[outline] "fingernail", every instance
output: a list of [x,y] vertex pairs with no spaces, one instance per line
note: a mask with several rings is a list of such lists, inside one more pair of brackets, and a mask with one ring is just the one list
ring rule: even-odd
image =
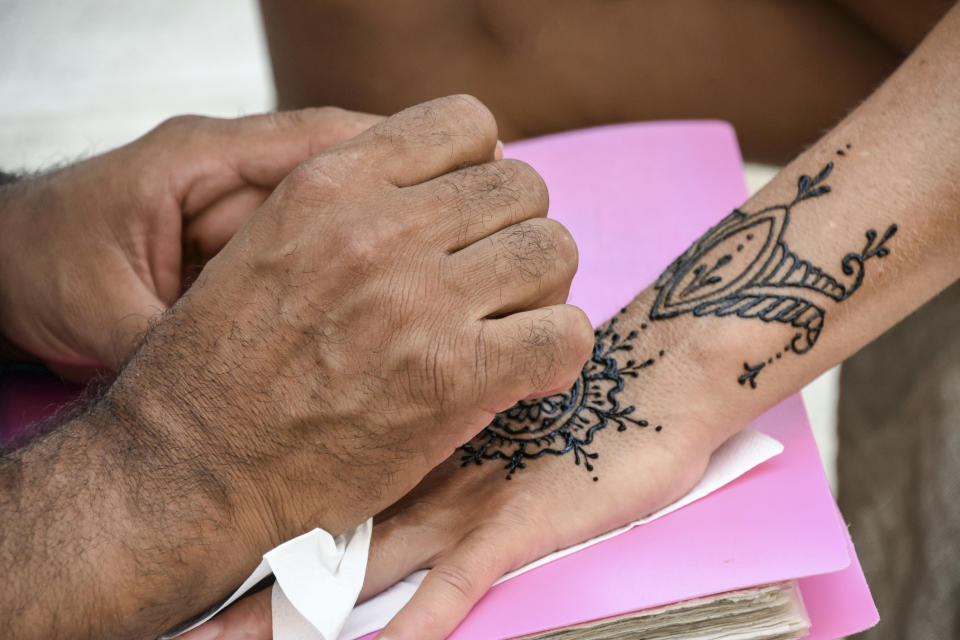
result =
[[[498,139],[496,143],[495,148],[494,156],[496,160],[501,160],[503,157],[503,143]],[[389,639],[384,639],[387,640]]]
[[222,624],[218,619],[214,619],[180,636],[180,640],[216,640],[222,630]]

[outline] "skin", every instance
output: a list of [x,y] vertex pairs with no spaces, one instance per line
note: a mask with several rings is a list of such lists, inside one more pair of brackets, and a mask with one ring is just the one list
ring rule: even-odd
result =
[[642,2],[584,2],[580,0],[473,0],[453,3],[436,0],[384,4],[375,0],[272,0],[261,4],[281,108],[330,103],[384,114],[439,94],[468,90],[483,100],[497,115],[504,141],[611,122],[687,118],[720,118],[733,124],[746,157],[784,164],[822,135],[887,77],[953,3],[942,0],[866,0],[783,2],[760,0],[646,0]]
[[[68,242],[79,242],[78,252],[110,257],[103,272],[81,262],[91,308],[106,307],[103,316],[76,315],[76,333],[24,332],[31,317],[4,315],[4,332],[24,350],[45,346],[44,360],[82,365],[119,361],[122,348],[98,350],[96,322],[102,335],[120,336],[130,313],[154,319],[108,390],[77,417],[0,460],[0,557],[9,574],[0,586],[0,613],[12,638],[153,637],[227,596],[273,545],[319,526],[336,536],[392,504],[501,410],[521,399],[569,386],[590,351],[592,329],[582,311],[563,304],[577,264],[576,246],[563,226],[545,218],[548,194],[540,177],[524,163],[499,159],[496,122],[474,97],[454,96],[412,107],[316,154],[327,117],[342,141],[359,128],[355,115],[326,111],[237,121],[177,120],[118,152],[60,176],[49,201],[102,184],[96,209],[37,208],[38,183],[4,191],[4,236],[31,233],[21,216],[49,214],[54,228],[76,230],[64,245],[10,243],[6,250],[52,267],[60,288],[23,287],[17,259],[4,259],[0,280],[5,309],[38,313],[62,303],[76,269]],[[229,234],[153,233],[202,210],[219,212],[237,231],[204,267],[190,289],[157,318],[154,298],[171,303],[183,281],[173,276],[180,262],[173,245],[192,238],[212,249]],[[197,139],[223,142],[226,153],[197,163],[208,170],[181,192],[170,160]],[[245,188],[238,175],[263,190],[236,210],[216,209],[217,196]],[[96,304],[122,285],[134,299],[141,284],[147,302],[133,309]],[[254,138],[274,141],[242,163],[243,133],[251,125]],[[286,163],[273,180],[249,178],[255,166],[267,172],[268,156]],[[130,249],[130,238],[149,244],[159,234],[160,251]],[[138,208],[123,197],[140,186],[149,195]],[[181,209],[159,206],[170,187]],[[303,126],[322,129],[313,143]],[[82,226],[60,218],[84,215]]]
[[151,322],[160,316],[179,296],[207,260],[218,252],[287,174],[317,152],[348,139],[381,121],[382,117],[327,108],[226,120],[189,116],[173,118],[127,146],[5,188],[0,193],[4,234],[0,235],[0,325],[9,351],[82,381],[103,368],[117,370],[126,361]]
[[[960,169],[960,155],[955,142],[960,133],[960,7],[953,9],[896,72],[874,94],[740,208],[749,213],[794,200],[800,174],[814,175],[831,160],[836,165],[827,182],[832,192],[798,204],[785,237],[791,250],[848,282],[839,266],[845,254],[863,249],[867,229],[882,231],[897,223],[898,231],[886,244],[890,254],[867,261],[862,287],[845,301],[824,303],[829,317],[816,344],[805,354],[790,353],[763,373],[756,390],[736,383],[744,361],[759,362],[780,351],[795,331],[788,325],[741,318],[685,315],[658,321],[649,316],[659,291],[651,287],[639,293],[620,318],[619,331],[639,330],[637,352],[666,354],[636,378],[627,378],[620,399],[665,427],[661,433],[650,429],[602,430],[595,439],[600,480],[596,483],[566,456],[550,456],[532,461],[505,483],[502,463],[486,463],[461,470],[456,453],[402,500],[380,514],[376,525],[363,597],[371,596],[416,569],[432,569],[411,602],[392,620],[379,637],[391,640],[446,638],[495,579],[520,565],[652,512],[683,494],[700,476],[712,450],[754,418],[834,364],[840,362],[960,277],[960,192],[955,177]],[[190,638],[270,638],[269,591],[248,598]]]

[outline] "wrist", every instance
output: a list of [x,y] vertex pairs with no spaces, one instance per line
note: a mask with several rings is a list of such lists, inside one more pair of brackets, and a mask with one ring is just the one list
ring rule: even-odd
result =
[[[214,547],[253,562],[269,549],[318,525],[336,535],[355,525],[344,507],[347,488],[334,472],[339,459],[334,452],[327,456],[327,466],[304,468],[292,453],[302,447],[323,446],[313,438],[309,442],[285,437],[283,422],[290,420],[282,405],[258,402],[257,389],[263,382],[248,377],[243,355],[231,341],[223,340],[217,319],[191,314],[186,305],[178,305],[154,326],[101,403],[174,474],[165,485],[173,484],[205,506],[214,527],[204,534],[208,549]],[[334,498],[328,499],[306,490],[305,482],[322,487]],[[240,563],[245,574],[250,566]]]
[[763,384],[751,389],[748,378],[741,382],[744,358],[753,364],[752,354],[780,347],[782,360],[783,355],[780,335],[757,334],[748,328],[724,318],[698,318],[689,314],[664,321],[651,314],[658,292],[654,287],[650,287],[635,298],[619,316],[621,333],[637,332],[635,354],[652,362],[645,370],[639,384],[626,388],[625,394],[639,394],[636,404],[642,405],[651,425],[671,434],[666,439],[679,455],[706,458],[727,439],[780,399],[782,391],[779,385]]
[[108,422],[116,426],[124,446],[157,470],[156,487],[159,494],[203,510],[202,523],[207,530],[202,534],[207,548],[240,549],[253,559],[274,545],[276,535],[262,524],[259,488],[250,478],[250,462],[243,458],[241,442],[250,440],[233,425],[227,425],[218,413],[197,405],[194,397],[183,392],[180,384],[158,383],[159,378],[185,379],[182,371],[191,365],[178,357],[178,371],[165,367],[152,374],[145,372],[146,367],[134,360],[119,376],[98,404],[96,410]]

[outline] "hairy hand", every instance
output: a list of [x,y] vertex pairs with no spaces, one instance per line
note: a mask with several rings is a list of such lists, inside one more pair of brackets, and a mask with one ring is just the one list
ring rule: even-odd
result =
[[278,184],[295,166],[315,153],[358,134],[383,118],[328,107],[225,120],[195,116],[175,117],[129,145],[51,173],[5,187],[0,193],[0,330],[14,345],[66,376],[82,380],[98,368],[120,368],[150,323],[174,302],[205,261],[215,255]]
[[351,140],[315,156],[294,170],[232,239],[207,265],[193,286],[152,329],[94,413],[103,423],[122,423],[164,456],[163,470],[189,491],[213,497],[231,518],[231,543],[247,561],[282,541],[319,525],[335,535],[356,525],[399,498],[500,411],[524,397],[544,395],[569,385],[589,353],[593,332],[583,311],[563,304],[576,268],[577,250],[567,230],[547,218],[547,189],[536,172],[519,161],[494,160],[497,134],[492,114],[472,97],[450,97],[408,109]]
[[[690,426],[699,422],[694,412],[670,402],[670,393],[683,371],[657,365],[666,352],[639,327],[646,327],[636,308],[596,332],[593,354],[570,389],[542,399],[524,401],[497,416],[487,428],[428,475],[412,492],[377,516],[362,599],[376,594],[418,569],[431,569],[413,598],[380,635],[391,640],[440,640],[449,635],[496,580],[529,562],[642,517],[680,497],[700,476],[716,440],[692,438]],[[221,640],[266,640],[271,637],[270,590],[246,598],[213,620],[196,636]]]

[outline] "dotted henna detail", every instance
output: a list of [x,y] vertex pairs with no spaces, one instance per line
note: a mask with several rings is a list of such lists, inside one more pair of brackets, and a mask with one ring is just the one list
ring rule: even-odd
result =
[[[752,213],[735,210],[698,240],[663,273],[654,286],[658,293],[649,315],[651,320],[664,320],[688,313],[696,317],[736,317],[786,325],[793,328],[786,345],[755,364],[745,361],[737,382],[755,390],[759,373],[791,352],[800,356],[814,347],[824,326],[829,305],[844,302],[862,286],[866,263],[872,259],[881,259],[890,254],[886,244],[897,232],[897,224],[890,224],[881,236],[874,228],[865,232],[866,241],[862,249],[848,252],[840,261],[842,276],[833,274],[790,250],[786,237],[794,211],[802,202],[829,194],[832,188],[825,183],[834,168],[834,162],[828,162],[816,176],[801,175],[797,184],[797,194],[791,203],[771,206]],[[836,154],[843,157],[847,153],[841,148]]]
[[[596,434],[607,426],[615,425],[617,431],[624,432],[631,426],[646,428],[650,422],[635,417],[635,406],[622,405],[618,396],[623,389],[626,377],[637,377],[640,371],[654,364],[656,358],[650,357],[642,360],[630,358],[619,364],[617,355],[632,351],[639,331],[633,330],[624,336],[616,331],[618,318],[614,317],[604,328],[596,330],[593,353],[583,368],[579,377],[567,391],[537,400],[522,401],[500,414],[470,442],[462,446],[462,466],[481,463],[486,460],[504,460],[508,481],[517,470],[526,468],[528,461],[550,455],[572,454],[575,463],[592,472],[599,454],[591,450]],[[656,425],[655,431],[660,432],[663,425]]]

